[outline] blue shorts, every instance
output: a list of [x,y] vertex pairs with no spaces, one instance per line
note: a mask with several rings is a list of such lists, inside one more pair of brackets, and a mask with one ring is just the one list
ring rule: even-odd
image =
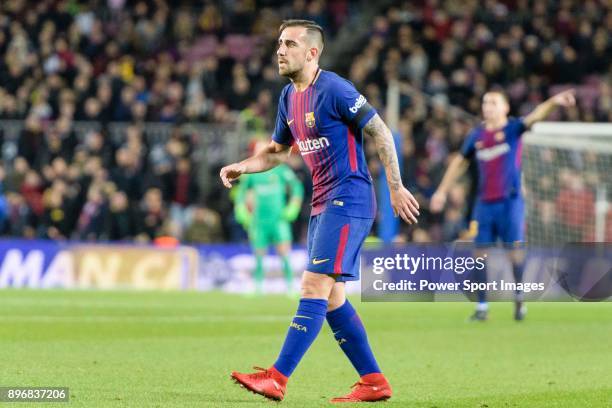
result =
[[493,202],[485,202],[478,200],[475,205],[474,212],[474,218],[478,224],[478,231],[474,242],[480,246],[487,244],[495,244],[499,238],[505,244],[514,244],[524,241],[524,199],[520,196],[513,197]]
[[371,229],[374,220],[369,218],[359,218],[341,215],[327,212],[310,217],[308,233],[308,243],[307,250],[309,259],[306,271],[330,275],[339,282],[358,280],[360,275],[360,252],[363,244]]

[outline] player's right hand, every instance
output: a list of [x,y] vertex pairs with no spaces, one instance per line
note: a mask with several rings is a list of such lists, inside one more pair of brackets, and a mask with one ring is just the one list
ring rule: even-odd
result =
[[238,179],[241,175],[245,173],[245,169],[243,164],[239,163],[234,163],[229,165],[222,168],[220,172],[220,177],[225,187],[230,188],[232,187],[232,182]]
[[430,203],[430,211],[433,213],[438,213],[442,211],[445,205],[446,201],[446,194],[438,191],[436,191],[431,198]]
[[573,88],[559,93],[555,95],[551,98],[556,105],[564,107],[570,107],[576,105],[576,98],[575,96],[576,92]]

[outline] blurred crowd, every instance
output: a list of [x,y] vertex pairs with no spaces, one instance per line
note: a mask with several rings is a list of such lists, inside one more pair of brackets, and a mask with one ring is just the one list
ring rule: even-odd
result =
[[[470,128],[479,122],[481,97],[489,89],[502,89],[509,98],[512,116],[523,116],[551,95],[571,86],[577,89],[577,107],[565,111],[559,110],[549,119],[592,122],[612,122],[612,2],[564,0],[557,1],[499,0],[476,1],[426,0],[421,2],[406,1],[388,8],[384,13],[375,17],[368,37],[347,66],[349,79],[364,92],[370,102],[382,112],[386,103],[386,90],[391,82],[398,83],[401,90],[398,136],[402,139],[403,175],[405,183],[418,193],[423,209],[418,228],[404,230],[401,238],[422,241],[454,240],[467,226],[474,189],[460,183],[450,192],[448,209],[440,216],[427,212],[428,202],[451,158],[457,152]],[[372,172],[377,173],[376,161],[370,160],[374,164]],[[470,173],[474,179],[475,167]]]
[[284,18],[301,16],[317,21],[332,35],[342,23],[348,14],[348,1],[336,1],[329,5],[322,1],[295,1],[288,5],[282,1],[237,0],[232,2],[145,0],[134,1],[118,0],[97,1],[57,0],[28,1],[24,0],[4,0],[0,4],[0,119],[23,119],[35,117],[43,121],[60,119],[140,122],[144,121],[163,122],[197,121],[221,123],[235,120],[235,113],[249,108],[261,117],[274,110],[274,98],[285,83],[277,75],[274,52],[279,26]]
[[[239,124],[250,133],[268,132],[273,128],[277,98],[286,81],[278,76],[274,52],[281,20],[288,18],[307,18],[323,26],[330,45],[364,5],[342,0],[239,0],[229,1],[105,0],[4,0],[0,2],[0,119],[18,119],[24,124],[14,149],[2,148],[0,219],[4,235],[87,240],[151,240],[161,235],[172,235],[188,242],[212,242],[245,238],[233,220],[230,197],[217,186],[200,186],[197,151],[198,136],[179,131],[181,122],[203,122],[224,125]],[[424,209],[419,228],[402,230],[403,239],[426,240],[453,239],[466,227],[466,202],[473,193],[461,185],[451,191],[449,208],[441,215],[427,214],[427,204],[451,155],[458,149],[469,128],[478,122],[480,96],[491,86],[503,87],[511,99],[513,115],[523,115],[565,84],[578,86],[578,106],[556,117],[564,120],[611,121],[612,4],[602,1],[425,0],[400,2],[374,17],[368,36],[344,48],[351,55],[328,67],[349,78],[383,114],[388,83],[397,81],[402,92],[397,132],[402,148],[404,182],[417,193]],[[177,126],[168,139],[152,143],[145,130],[145,122],[167,122]],[[72,123],[83,120],[101,123],[101,129],[77,136]],[[105,124],[122,121],[127,125],[118,138],[111,136]],[[305,206],[295,231],[302,239],[309,210]],[[367,149],[374,178],[379,168],[371,142]],[[309,177],[298,159],[291,164],[309,187]],[[1,129],[0,144],[7,145]]]

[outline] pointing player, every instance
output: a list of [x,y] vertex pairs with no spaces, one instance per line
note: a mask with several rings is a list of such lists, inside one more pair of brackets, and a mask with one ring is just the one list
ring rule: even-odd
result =
[[397,157],[391,132],[375,111],[348,81],[331,72],[320,70],[318,63],[324,44],[323,29],[310,20],[287,20],[280,26],[277,55],[280,74],[292,80],[283,90],[280,97],[275,131],[267,149],[243,161],[223,168],[220,175],[226,188],[242,174],[265,171],[286,160],[294,142],[311,172],[313,180],[312,208],[308,236],[308,265],[302,276],[301,297],[297,311],[290,324],[283,347],[277,360],[271,367],[252,374],[232,373],[234,379],[248,389],[271,399],[283,400],[287,381],[327,320],[340,346],[361,377],[350,394],[331,400],[337,402],[379,401],[390,398],[392,392],[371,351],[363,324],[345,295],[345,282],[359,279],[359,259],[361,247],[371,228],[376,211],[374,190],[363,152],[363,132],[373,139],[386,171],[393,211],[409,224],[417,222],[418,204],[410,192],[402,185]]
[[[250,243],[255,253],[256,265],[254,276],[256,285],[256,293],[262,293],[264,273],[263,266],[263,259],[270,245],[275,245],[277,253],[281,259],[288,293],[292,293],[293,281],[293,274],[290,263],[289,254],[291,247],[292,236],[290,223],[296,219],[300,212],[304,190],[302,185],[292,170],[286,165],[282,164],[268,171],[243,177],[238,186],[235,211],[237,220],[248,230]],[[267,147],[267,141],[260,140],[255,143],[255,153]],[[252,199],[252,211],[248,211],[247,198],[250,192]],[[290,198],[287,206],[287,186],[290,191]]]
[[[469,161],[473,156],[477,160],[479,185],[473,216],[479,225],[475,242],[480,248],[492,245],[499,239],[509,248],[518,248],[511,252],[514,278],[517,283],[522,282],[522,272],[523,254],[517,245],[524,240],[524,205],[521,189],[521,136],[524,131],[551,114],[557,106],[568,107],[575,105],[574,90],[567,90],[556,95],[537,106],[529,115],[520,119],[508,117],[509,105],[507,98],[501,91],[489,91],[483,96],[482,105],[483,123],[472,130],[464,142],[460,154],[452,160],[437,190],[432,197],[430,207],[432,212],[440,212],[444,207],[449,189],[468,167]],[[472,320],[486,320],[488,309],[485,292],[481,290],[478,294],[478,304]],[[526,312],[521,293],[517,291],[515,301],[515,320],[523,320]],[[481,277],[480,281],[486,281],[486,270]]]

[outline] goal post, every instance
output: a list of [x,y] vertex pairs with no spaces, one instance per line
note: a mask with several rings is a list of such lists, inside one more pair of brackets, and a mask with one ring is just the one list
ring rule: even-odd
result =
[[612,207],[610,203],[612,195],[612,123],[543,122],[537,124],[523,136],[523,185],[526,201],[526,242],[534,244],[573,242],[612,242]]

